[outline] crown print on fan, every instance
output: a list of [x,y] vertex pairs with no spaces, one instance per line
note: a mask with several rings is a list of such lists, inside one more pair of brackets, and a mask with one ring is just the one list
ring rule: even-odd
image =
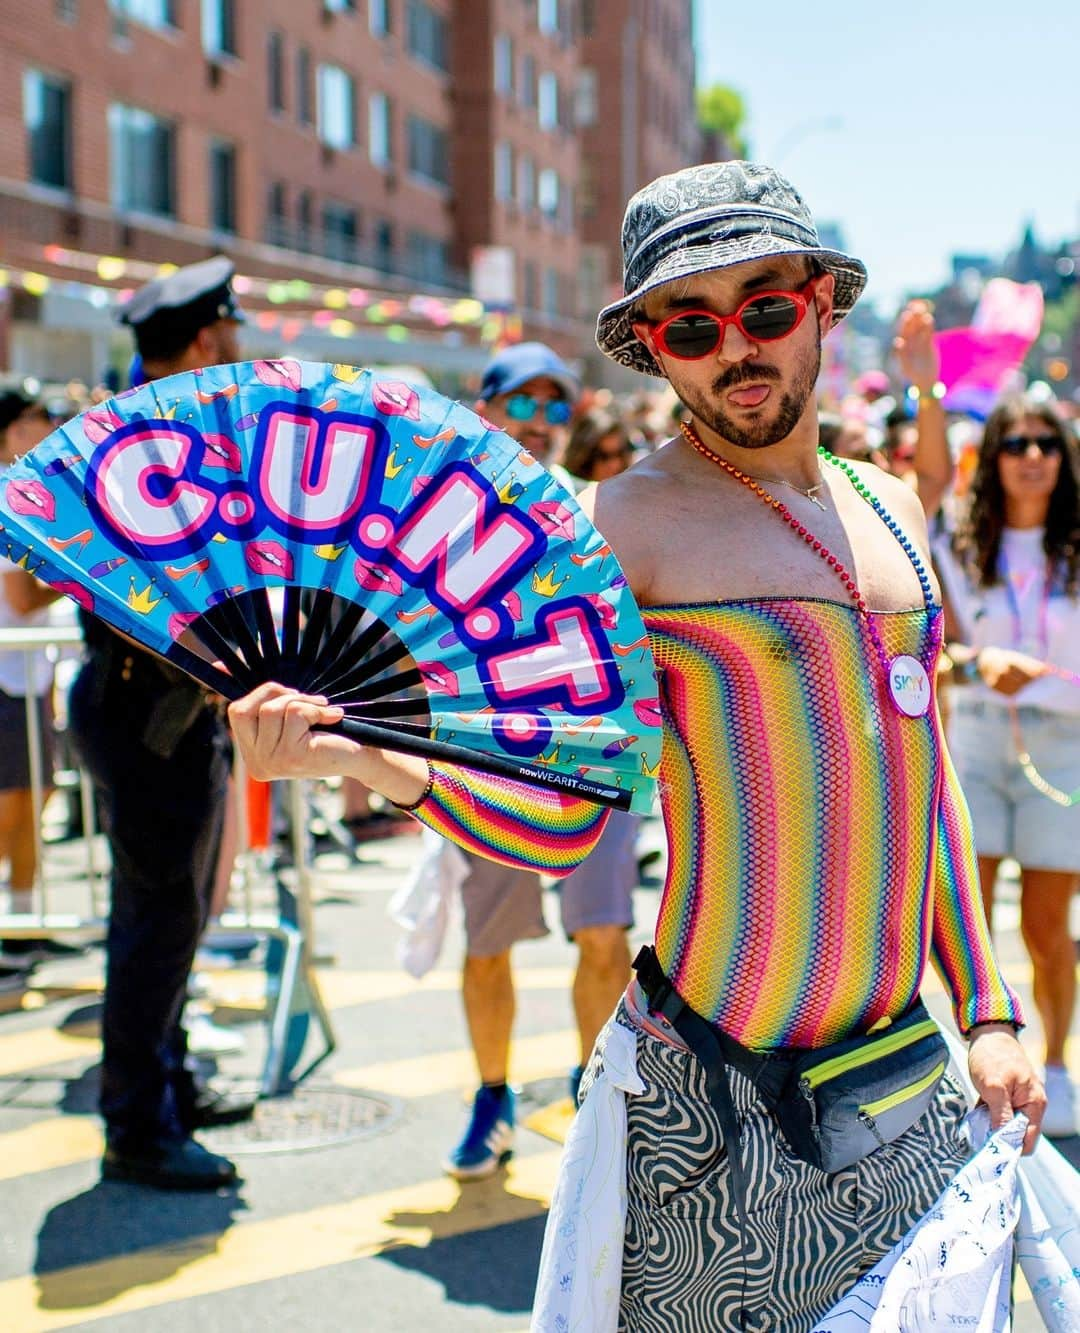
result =
[[92,612],[230,699],[271,678],[342,705],[347,715],[339,729],[370,742],[525,779],[625,808],[650,809],[661,747],[656,679],[646,631],[615,557],[568,492],[508,436],[465,408],[431,391],[353,367],[263,360],[181,374],[131,390],[68,422],[7,472],[0,484],[0,550]]

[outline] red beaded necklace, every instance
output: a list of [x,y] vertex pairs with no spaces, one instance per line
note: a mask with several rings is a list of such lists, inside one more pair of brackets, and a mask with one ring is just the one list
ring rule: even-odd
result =
[[[811,530],[754,478],[739,469],[704,445],[690,421],[682,420],[681,433],[694,450],[743,484],[781,517],[807,545],[811,547],[835,573],[847,591],[869,636],[882,667],[892,701],[897,710],[909,717],[921,716],[928,711],[931,700],[929,671],[921,660],[905,654],[890,659],[875,622],[853,576],[845,566]],[[934,610],[925,573],[910,543],[900,535],[900,528],[857,477],[829,454],[819,450],[819,456],[840,466],[898,539],[918,574],[928,612]]]

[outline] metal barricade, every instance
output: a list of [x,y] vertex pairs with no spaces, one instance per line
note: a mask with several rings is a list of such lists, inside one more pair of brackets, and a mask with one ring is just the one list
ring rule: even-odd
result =
[[[313,966],[312,868],[305,828],[307,809],[302,782],[287,783],[291,820],[293,873],[289,884],[268,859],[257,856],[250,839],[245,777],[238,762],[234,777],[238,830],[233,882],[227,907],[209,926],[203,940],[210,947],[237,934],[254,935],[266,940],[268,957],[266,994],[267,1046],[260,1082],[262,1096],[285,1093],[336,1047],[333,1030]],[[26,695],[26,713],[36,864],[31,912],[0,912],[0,938],[55,939],[70,943],[95,943],[104,940],[108,918],[107,855],[99,845],[93,784],[81,765],[67,771],[67,784],[78,787],[85,857],[85,889],[79,902],[79,885],[70,877],[55,881],[43,832],[46,781],[36,695]],[[45,650],[54,661],[81,649],[82,637],[76,626],[49,626],[38,628],[0,629],[0,651],[25,653],[29,681],[34,657]],[[324,1049],[304,1067],[300,1065],[311,1020],[320,1028]],[[67,910],[54,911],[54,899],[62,889]],[[272,906],[261,905],[269,892]]]

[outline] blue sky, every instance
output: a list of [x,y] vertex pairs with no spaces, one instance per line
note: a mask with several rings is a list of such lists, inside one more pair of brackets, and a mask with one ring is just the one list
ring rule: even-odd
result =
[[777,166],[794,180],[817,218],[840,223],[850,250],[865,261],[871,274],[867,295],[888,315],[905,290],[939,286],[953,251],[1000,254],[1014,245],[1029,218],[1044,244],[1080,236],[1080,4],[1075,0],[908,0],[903,6],[868,0],[772,0],[771,4],[733,6],[725,0],[695,0],[698,83],[725,83],[739,90],[747,103],[751,157]]

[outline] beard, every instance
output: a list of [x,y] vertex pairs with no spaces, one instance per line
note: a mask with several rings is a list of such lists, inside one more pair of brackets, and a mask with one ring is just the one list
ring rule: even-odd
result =
[[816,340],[797,364],[789,388],[780,395],[778,404],[769,416],[739,424],[720,405],[724,392],[745,383],[761,383],[780,384],[781,372],[772,366],[755,367],[750,363],[740,363],[731,367],[714,381],[709,395],[687,387],[674,386],[681,400],[694,416],[723,440],[743,449],[761,449],[779,443],[791,433],[800,419],[813,392],[820,372],[821,354],[820,340]]

